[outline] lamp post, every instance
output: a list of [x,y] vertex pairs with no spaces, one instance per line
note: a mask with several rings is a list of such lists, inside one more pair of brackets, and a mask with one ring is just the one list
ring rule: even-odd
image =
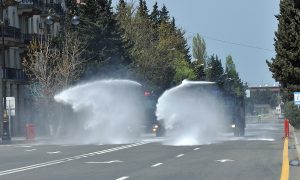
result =
[[10,141],[11,139],[10,124],[6,108],[6,71],[5,52],[5,44],[4,33],[6,24],[5,23],[5,19],[3,13],[5,8],[11,5],[15,5],[17,3],[21,2],[21,0],[6,0],[4,3],[4,0],[0,0],[1,6],[1,10],[2,20],[0,21],[1,27],[2,49],[1,47],[2,59],[2,102],[3,100],[2,109],[2,141]]
[[[49,12],[49,14],[46,18],[46,23],[47,25],[51,25],[55,22],[55,18],[54,17],[55,13],[53,9],[50,9]],[[71,24],[75,26],[79,25],[80,21],[80,20],[79,16],[75,15],[71,18]]]

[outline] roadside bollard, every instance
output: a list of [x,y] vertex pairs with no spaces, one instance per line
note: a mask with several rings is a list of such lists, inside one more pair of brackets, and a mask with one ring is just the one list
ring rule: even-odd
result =
[[284,135],[285,133],[284,137],[287,138],[289,137],[289,120],[288,119],[284,119]]
[[29,123],[27,124],[26,125],[26,139],[29,140],[34,140],[35,138],[35,128],[34,124],[30,123]]

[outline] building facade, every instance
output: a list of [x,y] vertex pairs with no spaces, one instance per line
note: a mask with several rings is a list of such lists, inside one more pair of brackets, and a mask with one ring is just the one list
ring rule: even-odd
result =
[[[45,20],[49,13],[50,8],[55,12],[55,16],[59,16],[63,14],[65,7],[64,0],[22,0],[18,3],[14,0],[3,0],[3,5],[1,11],[3,12],[1,18],[5,22],[0,24],[5,27],[1,29],[1,37],[4,36],[4,41],[0,43],[1,48],[4,47],[4,56],[1,50],[0,60],[1,66],[3,70],[0,74],[2,80],[0,84],[3,87],[3,83],[5,83],[6,97],[15,97],[15,109],[13,109],[11,119],[11,136],[23,136],[25,133],[25,127],[26,123],[31,122],[29,111],[31,105],[26,93],[26,84],[29,82],[22,68],[22,59],[26,54],[27,46],[34,37],[41,38],[50,34],[53,35],[57,35],[60,30],[60,26],[59,22],[55,22],[51,25],[46,25]],[[0,134],[2,135],[3,124],[0,122]],[[3,89],[5,88],[1,88],[0,94],[3,98]],[[0,103],[1,108],[4,106]],[[3,58],[5,62],[4,64]]]

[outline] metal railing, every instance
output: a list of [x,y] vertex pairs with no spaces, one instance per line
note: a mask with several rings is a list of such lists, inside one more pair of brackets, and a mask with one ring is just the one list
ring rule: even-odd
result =
[[[10,26],[5,26],[4,29],[4,37],[14,38],[16,39],[20,39],[21,37],[21,32],[20,28],[18,28]],[[0,28],[0,36],[2,33],[2,28]]]
[[43,12],[48,12],[49,9],[53,9],[57,14],[62,15],[64,12],[62,7],[60,3],[45,3],[44,1],[40,0],[23,0],[19,3],[18,8],[21,9],[25,8],[28,9],[37,9],[42,11]]
[[47,35],[35,34],[23,33],[22,36],[22,43],[27,44],[28,44],[34,39],[35,39],[39,41],[43,39],[44,41],[47,37],[48,39]]
[[27,80],[27,77],[24,71],[25,70],[20,69],[10,68],[6,68],[2,69],[1,67],[0,72],[1,79],[2,78],[14,80],[23,80],[23,81]]

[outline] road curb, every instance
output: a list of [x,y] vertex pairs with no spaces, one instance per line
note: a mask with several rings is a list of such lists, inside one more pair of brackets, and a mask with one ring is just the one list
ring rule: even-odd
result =
[[293,133],[294,140],[295,142],[294,141],[296,148],[298,159],[299,161],[300,159],[300,145],[295,132],[294,127],[290,125],[290,128]]

